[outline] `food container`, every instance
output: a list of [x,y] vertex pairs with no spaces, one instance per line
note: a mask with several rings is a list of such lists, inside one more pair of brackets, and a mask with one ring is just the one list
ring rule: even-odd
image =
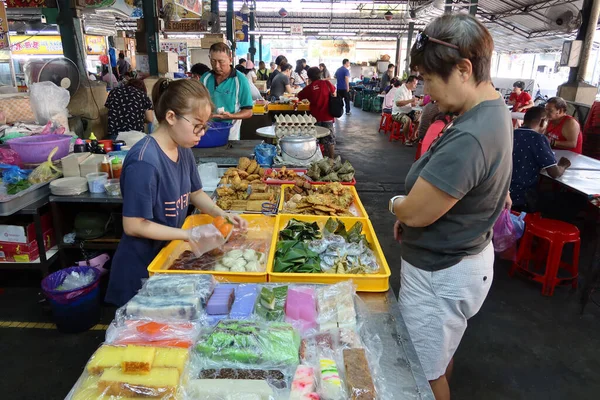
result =
[[89,190],[92,193],[105,193],[105,185],[108,180],[108,174],[104,172],[93,172],[95,173],[90,173],[85,176],[88,182]]
[[106,153],[113,151],[113,141],[111,140],[98,140],[98,143],[104,145],[104,149]]
[[198,148],[208,148],[224,146],[228,143],[230,130],[233,125],[228,122],[220,122],[216,121],[211,123],[212,127],[206,131],[204,135],[201,138],[199,143],[193,147]]
[[279,140],[279,144],[282,152],[282,158],[287,161],[300,160],[309,160],[316,154],[319,149],[315,138],[311,136],[298,136],[290,135],[284,137]]
[[7,142],[11,148],[18,153],[21,158],[23,163],[29,163],[38,164],[47,161],[49,155],[56,146],[58,150],[54,155],[52,160],[58,160],[68,155],[70,146],[71,136],[67,135],[53,134],[47,135],[38,135],[16,138],[12,139]]
[[120,197],[121,195],[120,184],[120,180],[118,179],[108,179],[104,185],[106,192],[109,196]]
[[[265,169],[265,175],[262,179],[263,182],[270,185],[276,185],[289,184],[293,185],[295,183],[294,180],[282,180],[275,178],[268,178],[268,175],[273,171],[277,171],[275,172],[281,171],[281,168],[275,168],[271,169]],[[305,176],[308,169],[301,169],[289,168],[286,170],[291,170],[295,172],[298,176],[302,176],[307,178],[309,178]]]
[[[363,205],[354,186],[344,186],[349,189],[353,196],[354,200],[349,209],[351,213],[355,214],[355,217],[342,217],[345,218],[351,219],[354,218],[364,218],[368,219],[369,217],[366,210]],[[285,202],[285,189],[293,187],[295,185],[282,185],[281,188],[279,207],[280,215],[288,215],[282,212]]]
[[370,244],[377,260],[380,270],[374,274],[343,274],[321,273],[279,273],[273,272],[275,249],[278,239],[278,234],[287,224],[292,218],[305,222],[317,222],[320,228],[323,228],[329,217],[323,216],[285,215],[279,215],[273,242],[273,248],[270,253],[268,265],[267,269],[269,282],[283,283],[284,282],[333,284],[347,280],[352,280],[359,292],[386,292],[389,288],[389,278],[391,274],[390,269],[374,230],[373,226],[369,220],[365,218],[357,219],[355,218],[335,217],[345,224],[348,230],[357,222],[362,222],[363,226],[363,233]]
[[[267,271],[272,263],[275,249],[275,244],[274,240],[277,236],[276,228],[277,218],[262,215],[246,214],[241,215],[241,217],[251,223],[255,221],[261,225],[269,228],[265,235],[269,237],[269,254],[267,260],[265,271],[259,272],[238,272],[187,270],[168,270],[172,262],[183,252],[191,249],[188,243],[184,241],[173,241],[160,251],[160,252],[150,264],[148,268],[150,276],[157,273],[166,274],[212,274],[216,280],[223,282],[233,282],[262,283],[267,282]],[[199,215],[197,214],[188,217],[183,225],[182,229],[190,229],[194,226],[212,223],[213,217],[203,214]]]

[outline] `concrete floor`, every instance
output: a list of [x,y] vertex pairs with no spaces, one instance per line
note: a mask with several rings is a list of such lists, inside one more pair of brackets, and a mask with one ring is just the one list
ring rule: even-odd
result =
[[[539,286],[518,278],[508,279],[506,262],[498,261],[496,265],[494,283],[482,310],[472,319],[455,357],[455,368],[451,388],[454,399],[492,400],[545,399],[596,399],[600,390],[600,308],[590,303],[582,316],[579,312],[579,292],[574,293],[566,288],[558,288],[552,298],[541,297]],[[400,246],[393,240],[391,229],[395,218],[387,211],[388,200],[393,194],[403,194],[405,176],[414,158],[415,148],[407,148],[398,143],[389,143],[385,135],[376,133],[380,116],[353,108],[351,115],[342,117],[337,124],[339,154],[351,161],[356,169],[357,188],[370,217],[392,270],[391,284],[397,294],[399,287]],[[104,331],[92,331],[76,335],[64,335],[54,330],[0,328],[0,353],[5,361],[1,385],[6,399],[63,399],[79,376],[88,358],[104,338]],[[34,274],[1,273],[0,282],[0,321],[52,322],[49,310],[39,299],[39,278]],[[115,309],[107,307],[103,311],[102,323],[110,323]],[[583,254],[581,268],[585,273],[590,257]]]

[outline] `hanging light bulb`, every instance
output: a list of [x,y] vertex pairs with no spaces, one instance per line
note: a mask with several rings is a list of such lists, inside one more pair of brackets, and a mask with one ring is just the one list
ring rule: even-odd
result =
[[287,10],[284,9],[286,8],[281,8],[278,13],[282,17],[286,17],[288,14]]
[[390,21],[393,19],[393,14],[392,12],[388,10],[384,15],[385,20]]
[[246,2],[244,2],[240,10],[240,13],[244,15],[246,15],[250,13],[250,10]]

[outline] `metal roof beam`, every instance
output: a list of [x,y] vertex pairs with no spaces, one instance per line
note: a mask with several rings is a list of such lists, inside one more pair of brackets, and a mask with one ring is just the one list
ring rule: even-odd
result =
[[500,19],[512,16],[527,14],[530,14],[535,11],[540,11],[555,5],[559,5],[577,2],[579,0],[545,0],[539,2],[527,5],[520,5],[515,7],[511,9],[500,12],[495,12],[491,11],[481,12],[477,15],[485,16],[484,15],[492,19]]

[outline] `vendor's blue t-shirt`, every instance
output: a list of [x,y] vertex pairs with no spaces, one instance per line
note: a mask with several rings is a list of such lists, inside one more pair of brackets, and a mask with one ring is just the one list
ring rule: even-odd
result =
[[[123,199],[123,217],[142,218],[166,226],[181,228],[185,220],[190,202],[190,194],[202,188],[194,157],[191,149],[179,148],[179,157],[177,162],[172,161],[163,151],[152,136],[147,136],[134,145],[125,159],[120,182]],[[143,278],[148,278],[147,267],[166,243],[162,241],[133,237],[124,233],[122,237],[112,263],[109,284],[106,297],[107,302],[121,306],[131,299],[141,287]]]
[[346,82],[345,78],[346,76],[350,77],[350,71],[345,67],[343,66],[339,68],[338,69],[335,74],[335,77],[337,81],[337,89],[346,90],[348,90],[348,85]]

